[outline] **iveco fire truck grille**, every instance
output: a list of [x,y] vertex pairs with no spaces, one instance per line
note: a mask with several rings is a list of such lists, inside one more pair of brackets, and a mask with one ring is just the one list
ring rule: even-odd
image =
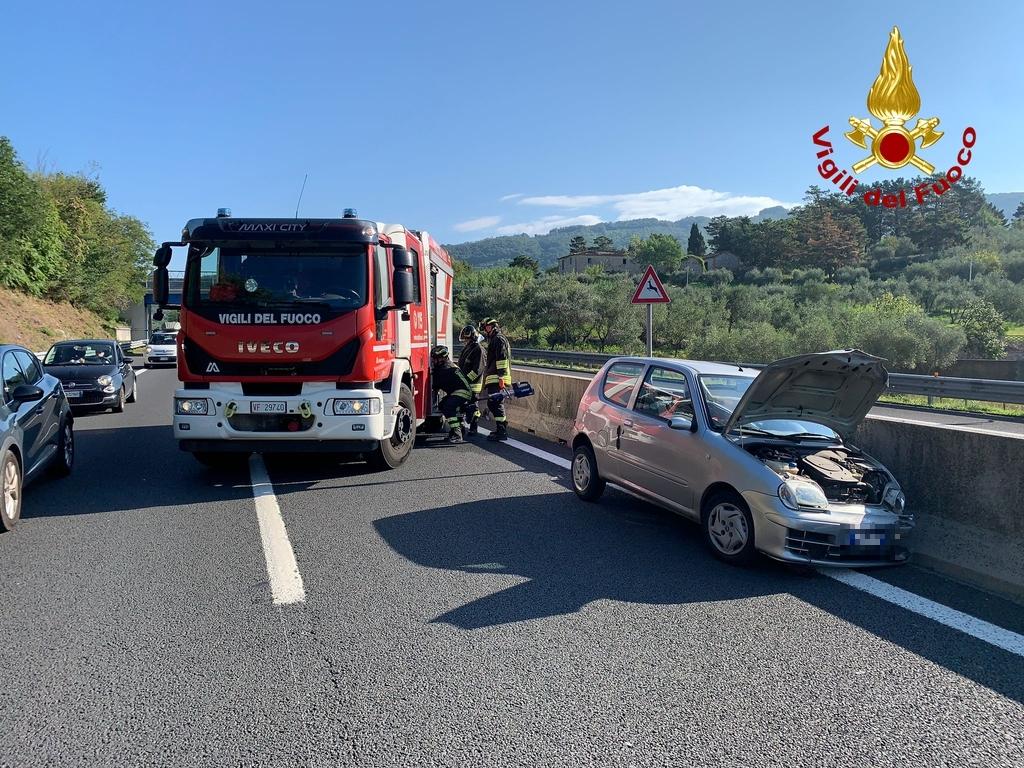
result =
[[234,430],[244,432],[301,432],[309,430],[316,420],[313,416],[304,418],[298,414],[241,414],[237,413],[228,418],[228,422]]
[[186,365],[192,374],[214,377],[234,378],[251,376],[256,377],[322,376],[331,377],[348,375],[352,371],[359,352],[359,339],[353,339],[328,357],[320,361],[304,362],[294,359],[301,355],[273,354],[257,361],[234,361],[215,358],[191,339],[186,339],[183,344]]

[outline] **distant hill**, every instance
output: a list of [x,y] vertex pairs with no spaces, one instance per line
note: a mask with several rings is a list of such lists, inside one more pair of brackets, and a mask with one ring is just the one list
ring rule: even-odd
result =
[[[689,236],[691,226],[694,222],[703,230],[710,217],[684,217],[677,221],[665,221],[651,218],[597,223],[593,225],[577,225],[555,229],[544,235],[510,235],[445,246],[451,255],[476,267],[504,266],[518,255],[526,255],[538,260],[542,268],[553,266],[560,257],[568,253],[570,239],[579,235],[585,237],[589,244],[597,236],[604,235],[610,238],[616,248],[625,248],[634,235],[645,238],[654,233],[672,234],[685,245]],[[761,211],[753,220],[782,218],[788,214],[785,208],[778,206]]]
[[1011,218],[1017,208],[1024,200],[1024,192],[1009,192],[1007,193],[992,193],[986,195],[987,200],[993,205],[1003,211],[1007,219]]
[[[644,238],[654,233],[673,234],[685,247],[692,223],[696,223],[703,231],[710,218],[701,216],[684,218],[677,221],[667,221],[656,219],[640,219],[599,223],[592,225],[579,225],[555,229],[544,235],[507,235],[445,246],[452,256],[479,268],[505,265],[520,254],[537,259],[542,268],[553,266],[560,257],[568,253],[570,240],[577,235],[585,237],[588,243],[601,234],[611,238],[616,248],[625,248],[634,235]],[[1009,218],[1024,199],[1024,192],[986,194],[987,199]],[[760,211],[752,220],[779,219],[788,215],[788,210],[780,205]]]

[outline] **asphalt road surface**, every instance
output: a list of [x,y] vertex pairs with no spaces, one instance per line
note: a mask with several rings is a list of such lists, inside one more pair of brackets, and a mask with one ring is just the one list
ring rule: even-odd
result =
[[[1024,657],[826,576],[799,574],[768,562],[740,570],[718,563],[703,548],[695,526],[612,489],[597,506],[576,500],[564,469],[513,446],[427,444],[395,472],[371,474],[361,465],[267,458],[267,469],[305,594],[301,602],[274,604],[249,470],[210,472],[177,450],[168,425],[174,371],[160,370],[139,377],[141,400],[124,414],[84,416],[78,420],[78,463],[70,479],[41,481],[27,489],[23,520],[13,533],[0,535],[0,766],[584,766],[1024,766]],[[1024,632],[1021,608],[908,567],[874,576],[1014,632]]]

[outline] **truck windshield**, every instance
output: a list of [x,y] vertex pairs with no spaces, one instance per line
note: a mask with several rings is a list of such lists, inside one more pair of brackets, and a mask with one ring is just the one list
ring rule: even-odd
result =
[[185,285],[185,304],[193,308],[208,306],[219,308],[237,307],[324,306],[336,311],[348,311],[366,304],[368,288],[368,261],[364,245],[353,244],[326,249],[288,251],[230,247],[211,247],[204,250],[198,258],[190,259],[186,270]]

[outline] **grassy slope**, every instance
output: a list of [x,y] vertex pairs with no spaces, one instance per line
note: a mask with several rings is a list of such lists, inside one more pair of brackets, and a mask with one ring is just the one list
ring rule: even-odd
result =
[[107,329],[100,318],[87,310],[79,309],[65,303],[53,303],[0,287],[0,343],[13,343],[22,345],[34,351],[45,351],[53,342],[68,338],[110,338],[114,335],[112,329]]

